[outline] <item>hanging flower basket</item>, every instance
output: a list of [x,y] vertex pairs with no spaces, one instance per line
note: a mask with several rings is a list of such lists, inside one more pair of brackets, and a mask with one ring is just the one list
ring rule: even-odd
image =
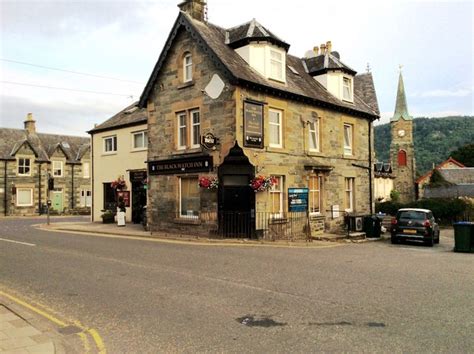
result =
[[125,180],[124,181],[123,177],[118,177],[118,179],[111,182],[111,187],[116,190],[119,191],[128,189],[127,188],[127,186]]
[[267,177],[259,175],[260,176],[258,176],[251,180],[250,186],[253,190],[255,192],[261,192],[270,190],[273,186],[277,184],[277,180],[274,176]]
[[210,190],[217,189],[219,184],[218,178],[214,177],[203,177],[205,176],[201,177],[200,176],[198,184],[200,188],[202,188]]

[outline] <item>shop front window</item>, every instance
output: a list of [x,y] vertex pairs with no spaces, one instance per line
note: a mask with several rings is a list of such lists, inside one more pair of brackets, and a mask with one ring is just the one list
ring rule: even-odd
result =
[[179,180],[179,216],[182,218],[198,218],[200,207],[200,197],[197,177],[180,177]]

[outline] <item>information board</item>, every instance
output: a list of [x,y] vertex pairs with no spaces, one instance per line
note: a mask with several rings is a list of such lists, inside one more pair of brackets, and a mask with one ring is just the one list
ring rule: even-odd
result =
[[288,188],[288,212],[302,212],[308,210],[308,196],[309,192],[308,188]]

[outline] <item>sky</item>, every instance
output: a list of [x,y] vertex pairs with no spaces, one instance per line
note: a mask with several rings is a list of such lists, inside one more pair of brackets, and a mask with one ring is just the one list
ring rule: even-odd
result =
[[[152,71],[179,11],[177,5],[181,0],[130,1],[102,0],[0,0],[0,127],[21,128],[27,113],[31,112],[36,120],[37,130],[41,132],[82,135],[138,99]],[[360,73],[366,72],[368,63],[373,74],[381,115],[379,124],[388,122],[394,110],[399,71],[399,65],[403,65],[403,74],[409,110],[412,116],[437,117],[451,115],[474,115],[474,72],[473,25],[474,1],[383,0],[378,1],[250,0],[208,0],[208,21],[223,27],[232,27],[256,18],[260,23],[291,45],[289,53],[301,57],[314,47],[331,39],[334,49],[340,53],[342,61]]]

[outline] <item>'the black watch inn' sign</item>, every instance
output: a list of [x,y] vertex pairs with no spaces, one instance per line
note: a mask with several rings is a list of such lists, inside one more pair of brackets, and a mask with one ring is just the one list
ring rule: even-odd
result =
[[244,146],[247,147],[259,148],[263,148],[263,105],[261,104],[250,102],[244,101]]
[[213,168],[213,161],[212,156],[198,156],[192,157],[165,160],[155,161],[148,161],[148,171],[150,175],[180,174],[181,173],[208,172]]

